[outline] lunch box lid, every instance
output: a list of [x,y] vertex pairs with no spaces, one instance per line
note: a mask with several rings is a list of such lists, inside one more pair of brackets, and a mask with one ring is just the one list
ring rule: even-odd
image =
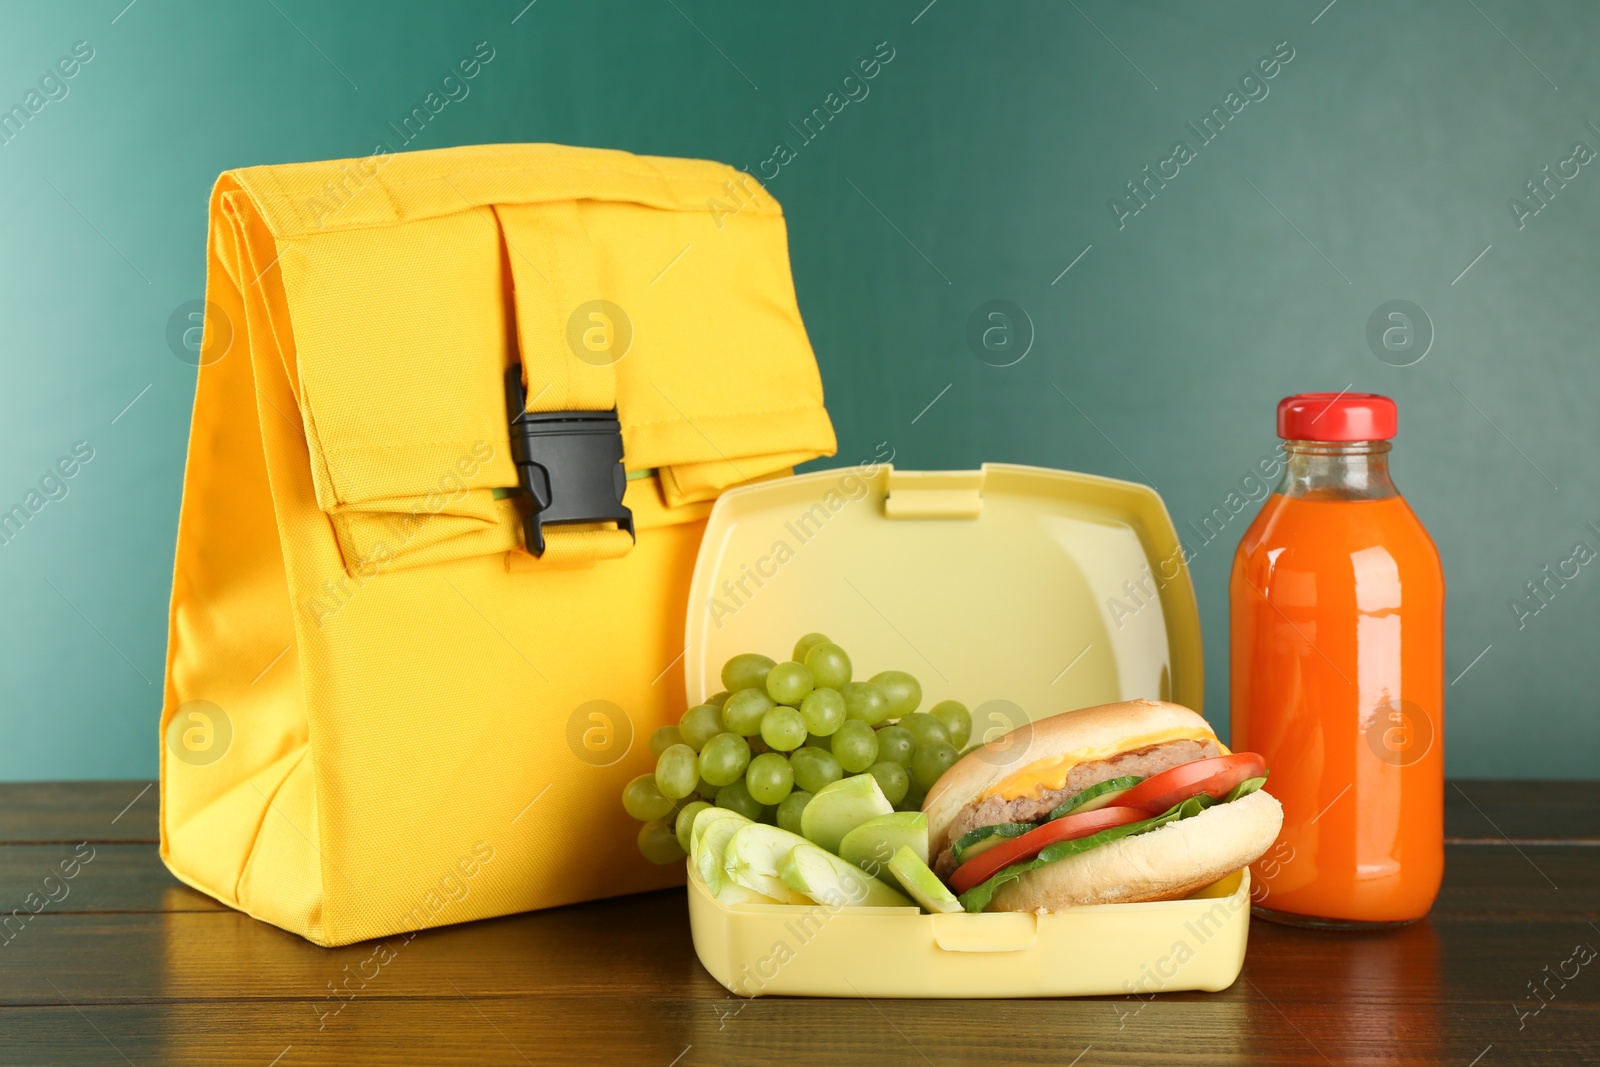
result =
[[992,738],[1025,722],[1081,707],[1135,698],[1162,699],[1202,710],[1203,668],[1199,616],[1183,548],[1159,494],[1147,486],[1081,473],[1021,465],[990,464],[968,471],[902,471],[885,464],[865,464],[750,484],[722,494],[709,516],[691,585],[686,625],[685,680],[690,707],[722,689],[720,666],[735,653],[759,652],[784,661],[801,635],[820,630],[850,653],[857,680],[887,669],[907,670],[923,684],[922,711],[943,699],[959,699],[973,712],[973,742]]

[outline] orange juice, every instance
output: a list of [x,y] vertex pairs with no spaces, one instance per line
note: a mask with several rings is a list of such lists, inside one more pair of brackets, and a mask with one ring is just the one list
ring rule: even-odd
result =
[[1443,575],[1436,547],[1389,477],[1387,457],[1394,424],[1393,402],[1364,394],[1308,394],[1280,404],[1280,434],[1286,437],[1284,479],[1241,540],[1230,577],[1232,749],[1262,753],[1270,769],[1268,789],[1285,807],[1280,841],[1254,867],[1256,910],[1265,917],[1308,925],[1344,926],[1408,922],[1426,914],[1438,892],[1443,869]]

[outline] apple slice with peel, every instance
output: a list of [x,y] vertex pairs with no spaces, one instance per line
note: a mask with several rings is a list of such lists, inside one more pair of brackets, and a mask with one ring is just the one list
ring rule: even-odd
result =
[[920,811],[893,812],[872,818],[845,834],[840,843],[837,855],[872,875],[882,877],[891,859],[901,847],[908,847],[926,864],[929,850],[929,823],[926,814]]
[[[778,866],[795,847],[808,844],[803,838],[774,826],[752,822],[734,831],[723,848],[723,868],[727,879],[738,885],[786,903],[809,903],[808,898],[784,884],[778,873]],[[707,833],[703,846],[710,841],[717,829],[714,825]]]
[[927,911],[935,913],[956,913],[964,910],[958,898],[945,886],[928,866],[923,857],[918,855],[909,847],[901,847],[888,862],[888,870],[906,891]]
[[[782,902],[740,886],[723,876],[722,884],[719,892],[710,893],[720,904],[753,904],[778,905]],[[690,868],[689,882],[698,883],[710,892],[698,868]]]
[[696,817],[690,834],[691,840],[690,855],[694,855],[695,847],[701,839],[709,826],[718,821],[731,818],[746,823],[751,820],[727,808],[711,807],[700,812]]
[[781,905],[785,902],[748,889],[730,881],[725,881],[722,892],[717,896],[718,901],[724,904],[748,904]]
[[814,845],[802,844],[793,849],[780,865],[782,880],[787,887],[801,893],[810,900],[831,907],[911,907],[913,902],[884,882],[868,874],[856,866]]
[[893,806],[887,799],[872,774],[860,774],[828,784],[818,791],[806,805],[801,817],[801,833],[810,842],[832,853],[838,853],[842,839],[851,831],[872,818],[893,813]]
[[[713,808],[697,816],[693,834],[694,864],[709,892],[718,899],[724,899],[724,892],[734,884],[727,878],[724,868],[724,850],[728,841],[738,829],[751,824],[750,820],[729,810]],[[726,812],[727,817],[706,818],[716,811]]]

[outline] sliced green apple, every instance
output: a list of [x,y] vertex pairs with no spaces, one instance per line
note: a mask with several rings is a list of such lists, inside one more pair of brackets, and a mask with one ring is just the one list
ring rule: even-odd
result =
[[814,845],[804,844],[794,847],[780,865],[783,884],[812,901],[832,907],[912,907],[912,901],[884,882],[868,874],[856,866]]
[[871,774],[860,774],[831,783],[819,790],[806,806],[801,817],[802,834],[810,842],[836,855],[845,835],[870,819],[892,813],[894,809]]
[[845,834],[841,840],[838,851],[839,856],[870,874],[881,877],[891,859],[901,847],[909,847],[926,865],[929,851],[929,822],[925,813],[915,812],[894,812],[869,819]]
[[[746,888],[786,903],[807,903],[807,898],[784,884],[778,874],[779,865],[796,846],[808,844],[803,838],[771,825],[754,823],[737,828],[732,834],[723,849],[723,868],[727,879]],[[714,827],[708,831],[708,841],[715,831]]]
[[[747,818],[725,809],[712,809],[697,816],[692,836],[698,838],[692,842],[695,852],[693,859],[696,870],[713,896],[722,899],[725,888],[733,884],[726,876],[724,868],[724,850],[728,841],[738,829],[751,824]],[[727,817],[706,818],[716,811],[726,812]]]
[[888,862],[888,870],[905,890],[924,910],[935,913],[956,913],[964,910],[958,898],[945,886],[928,866],[924,859],[908,847],[901,847]]

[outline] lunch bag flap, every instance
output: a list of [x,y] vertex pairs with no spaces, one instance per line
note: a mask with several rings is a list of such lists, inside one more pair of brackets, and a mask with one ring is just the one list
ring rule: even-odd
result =
[[[548,145],[507,146],[373,156],[362,160],[250,168],[225,175],[218,192],[233,218],[253,215],[270,239],[257,283],[281,289],[292,331],[277,338],[304,422],[318,504],[334,525],[348,572],[400,568],[514,549],[522,543],[518,474],[508,423],[506,371],[520,363],[527,412],[617,412],[624,466],[631,476],[656,471],[656,484],[628,485],[643,521],[673,521],[673,510],[834,450],[814,358],[794,299],[782,210],[751,178],[722,164]],[[550,561],[603,559],[627,551],[633,535],[611,522],[552,528]]]

